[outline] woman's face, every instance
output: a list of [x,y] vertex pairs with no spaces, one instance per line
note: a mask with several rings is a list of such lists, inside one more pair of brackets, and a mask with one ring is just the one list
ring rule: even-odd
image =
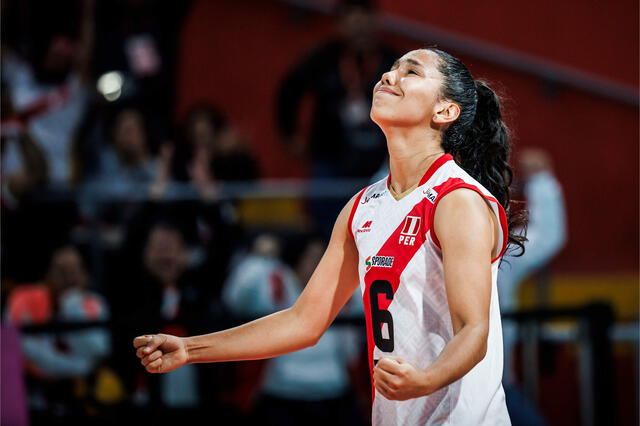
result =
[[121,112],[116,119],[114,135],[115,146],[118,151],[127,158],[131,157],[136,158],[144,154],[147,148],[146,143],[146,137],[142,115],[136,110],[128,109]]
[[190,135],[191,141],[195,147],[210,149],[213,149],[215,144],[216,130],[208,116],[204,114],[197,114],[191,119]]
[[442,82],[442,76],[438,70],[438,55],[428,50],[414,50],[404,55],[392,66],[391,70],[383,74],[381,79],[375,86],[370,116],[381,128],[394,127],[430,126],[432,118],[439,107],[440,95],[440,89]]
[[161,227],[157,227],[150,232],[144,252],[144,261],[148,272],[154,276],[164,284],[176,284],[185,269],[187,265],[187,255],[183,237],[178,231],[167,229]]

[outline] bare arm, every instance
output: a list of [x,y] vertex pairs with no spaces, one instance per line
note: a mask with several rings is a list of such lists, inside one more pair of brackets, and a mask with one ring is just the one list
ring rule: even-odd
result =
[[390,357],[381,359],[374,374],[377,389],[387,398],[402,400],[427,395],[461,378],[483,359],[486,353],[489,324],[489,313],[491,290],[491,261],[497,242],[497,220],[484,200],[472,190],[458,189],[446,196],[438,205],[435,215],[434,228],[442,247],[445,283],[454,336],[444,348],[437,360],[425,370],[418,370],[400,358]]
[[83,83],[89,83],[91,75],[91,63],[94,45],[95,33],[95,16],[96,0],[85,0],[82,5],[82,13],[80,25],[80,37],[75,67]]
[[484,200],[475,192],[465,189],[459,189],[454,191],[441,201],[434,220],[434,226],[442,246],[446,289],[454,334],[453,339],[446,345],[438,359],[426,371],[431,390],[434,391],[461,378],[483,359],[486,353],[489,324],[489,312],[491,292],[491,262],[497,241],[495,234],[498,226],[496,218]]
[[143,364],[149,372],[167,372],[188,363],[218,362],[269,358],[314,345],[331,323],[339,311],[353,293],[358,284],[357,255],[355,244],[348,231],[348,219],[354,200],[352,199],[343,209],[335,223],[331,239],[325,253],[305,289],[297,301],[292,307],[231,329],[205,335],[182,338],[166,335],[147,335],[134,338],[134,346]]

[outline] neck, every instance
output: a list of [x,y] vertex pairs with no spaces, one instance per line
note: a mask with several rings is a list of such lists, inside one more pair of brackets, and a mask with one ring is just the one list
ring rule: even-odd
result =
[[444,153],[440,143],[440,134],[431,129],[405,128],[397,129],[385,130],[389,152],[391,179],[390,185],[397,194],[403,193],[418,183],[432,163]]

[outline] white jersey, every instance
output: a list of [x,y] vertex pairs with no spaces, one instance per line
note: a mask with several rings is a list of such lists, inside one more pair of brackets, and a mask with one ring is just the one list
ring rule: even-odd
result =
[[454,337],[444,282],[442,253],[432,225],[437,204],[448,193],[459,188],[468,188],[476,191],[487,200],[500,222],[499,251],[492,262],[492,285],[487,353],[483,360],[462,378],[428,396],[400,402],[388,400],[374,390],[372,424],[378,426],[459,425],[510,425],[501,381],[503,368],[503,349],[500,312],[496,285],[499,261],[506,248],[508,237],[506,215],[501,205],[484,187],[458,166],[447,153],[436,160],[421,180],[417,188],[400,200],[394,198],[388,190],[389,177],[362,190],[356,199],[349,221],[349,228],[355,240],[359,254],[359,275],[365,308],[370,368],[384,355],[398,356],[420,369],[425,369],[435,361],[445,346]]

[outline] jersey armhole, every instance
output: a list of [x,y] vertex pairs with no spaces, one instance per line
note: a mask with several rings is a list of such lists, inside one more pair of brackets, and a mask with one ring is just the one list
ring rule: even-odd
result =
[[508,227],[506,214],[501,204],[493,197],[488,196],[482,192],[479,188],[473,185],[465,183],[459,183],[448,188],[439,194],[431,210],[429,220],[429,228],[431,232],[431,237],[436,246],[441,249],[440,243],[435,232],[434,225],[435,212],[438,204],[442,198],[454,190],[462,188],[471,189],[477,193],[490,203],[494,203],[498,206],[499,216],[499,223],[502,233],[502,246],[500,251],[496,257],[491,260],[492,263],[501,258],[507,249],[508,241]]
[[353,232],[352,225],[353,219],[354,217],[361,198],[368,186],[367,186],[360,191],[356,197],[349,216],[348,223],[348,229],[349,233],[354,240],[355,242],[355,237]]

